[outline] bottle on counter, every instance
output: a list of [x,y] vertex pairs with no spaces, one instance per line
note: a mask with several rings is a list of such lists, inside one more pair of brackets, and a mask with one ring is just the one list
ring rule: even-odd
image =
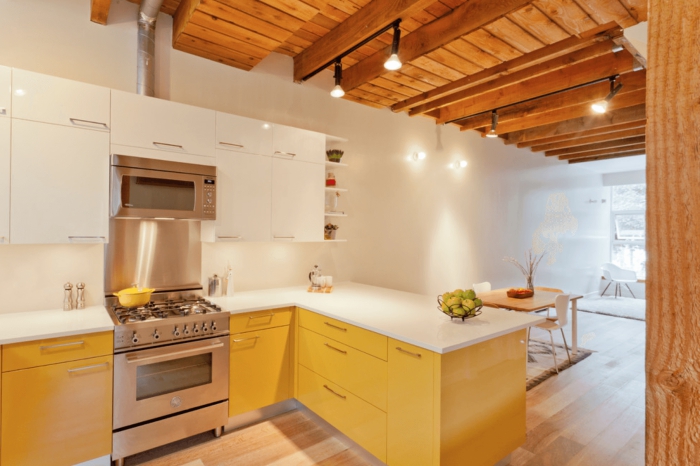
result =
[[71,283],[67,283],[65,284],[64,285],[64,294],[63,309],[64,311],[68,311],[73,309],[73,303],[72,292],[73,286]]

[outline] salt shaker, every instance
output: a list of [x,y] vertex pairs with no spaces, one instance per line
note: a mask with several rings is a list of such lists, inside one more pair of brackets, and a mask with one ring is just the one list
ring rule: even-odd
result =
[[72,291],[73,286],[71,283],[68,283],[64,284],[64,293],[63,310],[65,311],[73,310]]
[[76,284],[77,296],[76,305],[76,309],[84,309],[85,307],[85,300],[84,293],[85,283],[81,282],[80,282]]

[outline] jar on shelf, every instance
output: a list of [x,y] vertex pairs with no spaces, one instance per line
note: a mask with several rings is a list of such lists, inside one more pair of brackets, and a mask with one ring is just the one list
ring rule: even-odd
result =
[[327,175],[326,182],[326,186],[329,187],[336,186],[336,181],[334,173],[330,172]]

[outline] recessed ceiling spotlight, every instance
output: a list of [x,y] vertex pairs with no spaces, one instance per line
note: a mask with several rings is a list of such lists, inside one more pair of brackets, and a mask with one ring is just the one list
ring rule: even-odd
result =
[[426,157],[427,156],[425,152],[415,152],[412,157],[414,161],[424,160]]

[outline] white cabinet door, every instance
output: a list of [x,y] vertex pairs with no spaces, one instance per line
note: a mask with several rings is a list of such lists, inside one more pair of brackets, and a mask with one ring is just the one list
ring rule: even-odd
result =
[[273,151],[275,156],[285,158],[315,163],[325,163],[325,135],[311,131],[280,125],[275,125],[273,133]]
[[12,124],[11,205],[10,238],[12,243],[25,244],[73,243],[84,242],[104,242],[108,241],[109,159],[109,133],[14,119]]
[[11,121],[9,118],[0,118],[0,244],[8,244],[10,235],[9,227],[10,219],[10,159]]
[[273,134],[272,125],[266,122],[261,121],[239,116],[217,112],[216,115],[216,148],[219,149],[263,155],[272,155],[272,140]]
[[323,165],[279,158],[273,158],[272,165],[272,230],[273,240],[282,241],[323,241],[324,211],[324,174],[325,170]]
[[3,66],[0,66],[0,118],[11,116],[11,68]]
[[269,241],[271,237],[270,218],[271,214],[272,176],[272,157],[226,151],[217,150],[217,215],[215,241]]
[[215,137],[215,111],[150,97],[112,90],[112,125],[111,140],[112,144],[160,150],[174,153],[214,157]]
[[110,89],[98,86],[17,69],[12,69],[12,117],[20,119],[50,123],[81,128],[109,131],[110,121]]

